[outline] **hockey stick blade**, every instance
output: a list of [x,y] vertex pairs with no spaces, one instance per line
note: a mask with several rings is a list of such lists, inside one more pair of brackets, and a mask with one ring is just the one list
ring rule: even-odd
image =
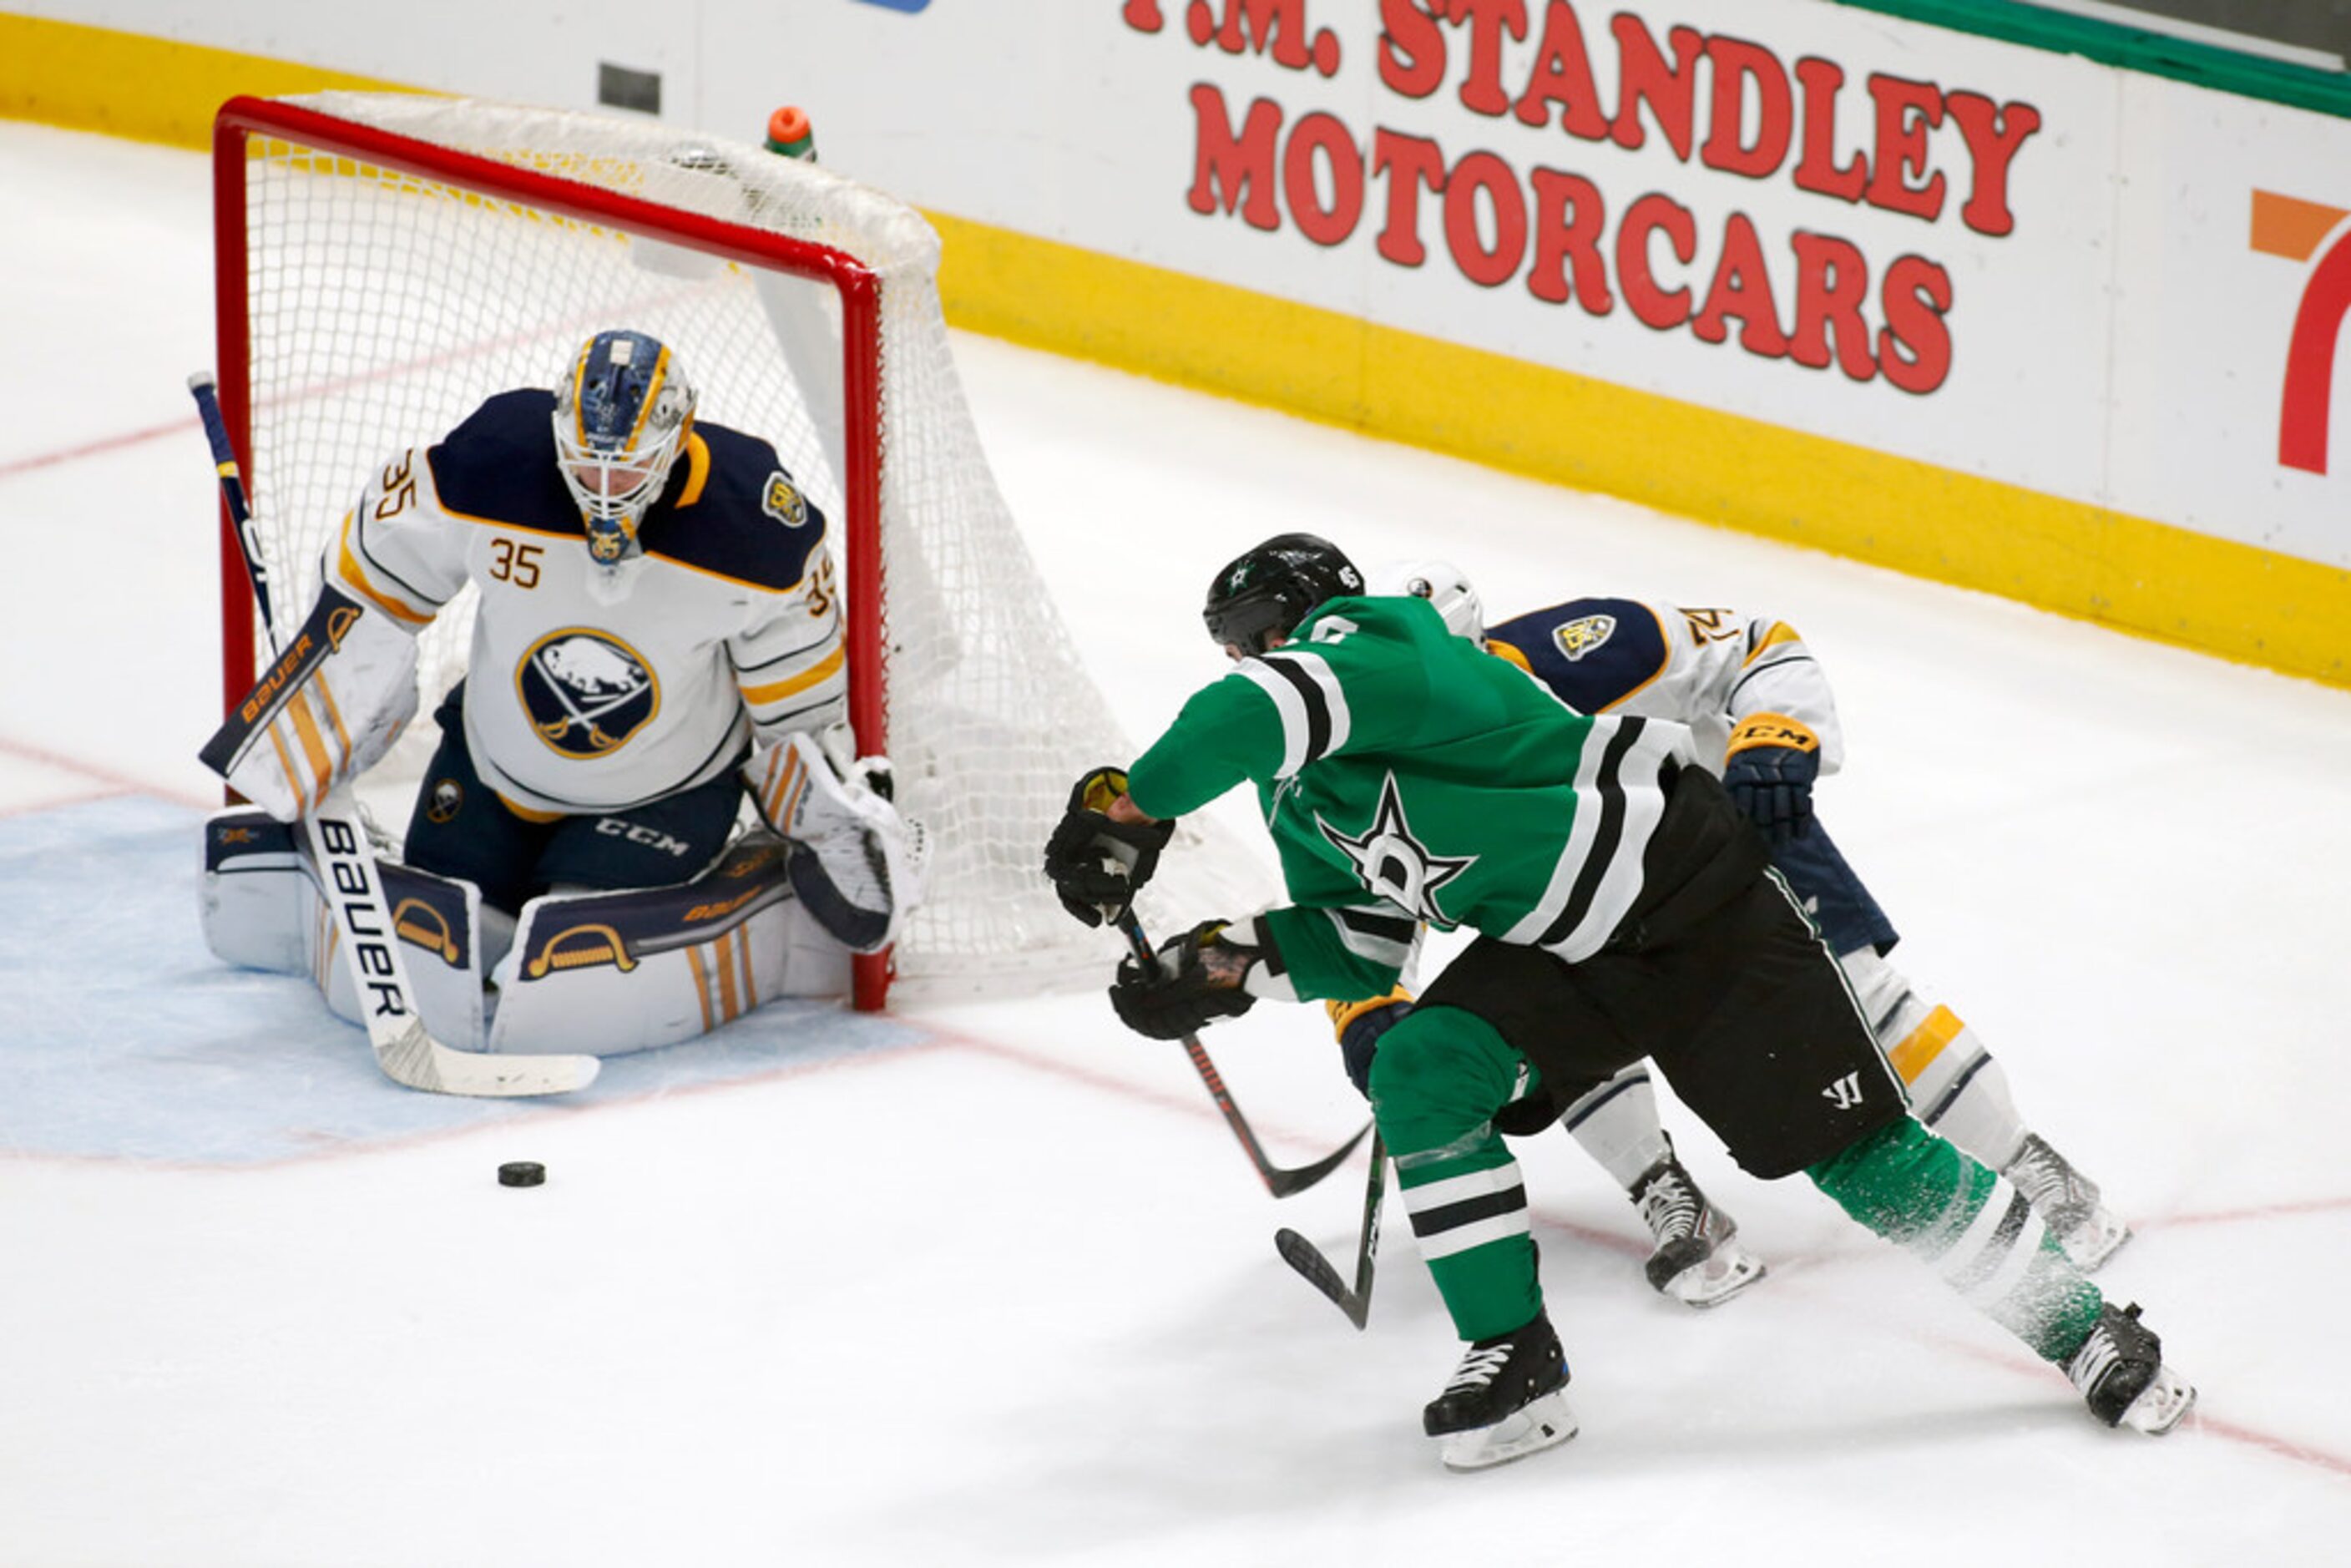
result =
[[1292,1196],[1317,1184],[1338,1167],[1372,1130],[1372,1124],[1367,1123],[1343,1145],[1328,1155],[1305,1167],[1287,1169],[1266,1165],[1264,1174],[1270,1190],[1277,1199]]
[[1336,1269],[1314,1245],[1296,1230],[1284,1228],[1276,1232],[1275,1244],[1279,1254],[1292,1269],[1334,1303],[1358,1330],[1366,1328],[1370,1298],[1353,1291],[1339,1276]]
[[1285,1228],[1276,1231],[1275,1245],[1283,1260],[1341,1309],[1358,1331],[1366,1328],[1375,1267],[1385,1181],[1386,1154],[1382,1138],[1374,1137],[1357,1250],[1355,1282],[1349,1288],[1326,1256],[1297,1231]]

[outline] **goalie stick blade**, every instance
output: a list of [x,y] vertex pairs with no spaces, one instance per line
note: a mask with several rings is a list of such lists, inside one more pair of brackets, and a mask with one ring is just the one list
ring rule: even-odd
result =
[[1293,1169],[1266,1166],[1264,1172],[1268,1186],[1275,1197],[1283,1198],[1303,1191],[1318,1183],[1338,1167],[1372,1130],[1372,1124],[1368,1123],[1343,1145],[1328,1155],[1308,1166]]
[[593,1083],[601,1069],[601,1058],[585,1055],[496,1055],[454,1050],[433,1040],[420,1022],[413,1020],[395,1037],[375,1048],[379,1063],[385,1074],[404,1086],[423,1091],[470,1097],[526,1097],[574,1092]]
[[1282,1260],[1334,1303],[1358,1330],[1366,1328],[1370,1298],[1348,1288],[1326,1256],[1298,1231],[1284,1227],[1276,1233],[1275,1245]]

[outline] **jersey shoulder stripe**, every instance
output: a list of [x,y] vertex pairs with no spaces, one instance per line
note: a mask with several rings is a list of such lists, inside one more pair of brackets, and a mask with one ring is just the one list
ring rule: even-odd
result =
[[1584,597],[1519,616],[1488,629],[1489,643],[1506,644],[1519,654],[1528,671],[1570,706],[1583,714],[1600,714],[1623,703],[1663,676],[1671,663],[1672,650],[1664,627],[1651,606],[1630,600]]
[[1579,795],[1593,809],[1578,810],[1543,893],[1528,913],[1501,936],[1505,941],[1545,948],[1573,963],[1599,952],[1627,914],[1642,888],[1642,860],[1663,811],[1665,794],[1660,785],[1668,763],[1687,766],[1694,760],[1684,727],[1626,716],[1594,718],[1573,781]]
[[1274,776],[1285,779],[1345,744],[1352,730],[1352,714],[1340,681],[1322,655],[1302,650],[1285,649],[1241,662],[1238,673],[1264,691],[1274,703],[1281,727],[1284,754]]
[[1603,877],[1625,833],[1625,792],[1619,772],[1646,727],[1646,721],[1635,716],[1623,719],[1603,749],[1597,777],[1592,781],[1601,808],[1593,836],[1560,914],[1537,937],[1537,946],[1548,946],[1565,941],[1588,918]]

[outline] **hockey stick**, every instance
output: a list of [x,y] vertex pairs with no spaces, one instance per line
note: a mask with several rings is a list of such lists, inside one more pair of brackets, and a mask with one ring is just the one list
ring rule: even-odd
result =
[[[1372,1129],[1369,1123],[1336,1151],[1308,1166],[1290,1169],[1276,1166],[1269,1160],[1196,1034],[1187,1033],[1181,1039],[1194,1066],[1272,1196],[1280,1199],[1307,1189],[1334,1170]],[[1155,965],[1157,958],[1131,909],[1117,921],[1139,966]]]
[[1274,1241],[1279,1253],[1297,1272],[1336,1304],[1359,1331],[1366,1328],[1384,1189],[1386,1156],[1382,1139],[1375,1135],[1371,1145],[1371,1166],[1356,1257],[1354,1282],[1351,1290],[1324,1254],[1296,1230],[1286,1228],[1278,1230]]
[[[595,1081],[601,1059],[587,1055],[497,1055],[453,1050],[430,1037],[420,1018],[373,855],[359,819],[350,784],[344,780],[331,789],[302,821],[321,885],[354,985],[377,1062],[386,1076],[409,1088],[456,1095],[517,1097],[572,1092]],[[200,371],[188,381],[212,449],[224,497],[272,648],[280,653],[266,685],[281,704],[332,648],[338,614],[358,612],[350,601],[334,593],[295,637],[292,649],[281,649],[267,574],[235,455],[219,406],[214,377]],[[244,716],[250,729],[265,728],[275,709],[265,697],[260,713]]]

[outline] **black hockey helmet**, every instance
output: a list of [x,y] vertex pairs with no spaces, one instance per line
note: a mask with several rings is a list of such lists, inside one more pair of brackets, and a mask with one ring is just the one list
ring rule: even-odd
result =
[[1238,647],[1246,654],[1262,653],[1273,637],[1285,636],[1319,605],[1332,598],[1364,592],[1363,575],[1337,547],[1317,536],[1293,532],[1270,538],[1221,568],[1210,586],[1202,615],[1209,634],[1216,643]]

